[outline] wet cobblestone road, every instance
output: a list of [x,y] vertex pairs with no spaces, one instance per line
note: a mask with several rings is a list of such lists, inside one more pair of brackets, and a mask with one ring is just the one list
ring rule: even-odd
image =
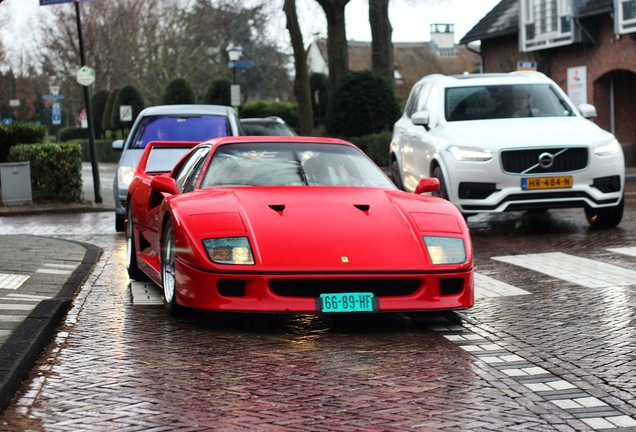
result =
[[[0,219],[2,234],[26,233],[71,239],[98,245],[104,249],[102,258],[77,297],[62,327],[16,398],[0,418],[0,429],[10,431],[77,431],[332,430],[345,431],[460,430],[464,431],[495,430],[636,430],[636,336],[634,312],[636,297],[636,194],[629,192],[625,220],[617,230],[590,231],[580,210],[556,211],[531,217],[520,213],[471,219],[480,297],[471,311],[437,316],[374,315],[345,317],[219,314],[200,314],[180,319],[169,317],[159,305],[134,303],[125,270],[123,236],[114,232],[114,215],[105,213]],[[486,282],[500,291],[500,297],[486,294]]]

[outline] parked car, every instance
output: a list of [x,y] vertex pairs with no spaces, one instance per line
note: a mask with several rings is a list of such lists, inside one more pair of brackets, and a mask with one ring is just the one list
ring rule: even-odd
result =
[[117,140],[112,143],[112,149],[122,151],[116,175],[113,184],[116,217],[115,219],[116,231],[124,231],[125,206],[127,198],[128,186],[132,180],[140,157],[148,143],[154,140],[173,141],[189,141],[197,143],[216,137],[240,135],[242,130],[237,116],[231,107],[212,105],[166,105],[146,108],[137,117],[125,141]]
[[162,152],[180,150],[178,145],[154,141],[144,151],[129,193],[126,230],[128,274],[134,279],[149,278],[162,287],[167,311],[177,313],[189,308],[209,310],[293,313],[363,313],[397,311],[415,311],[468,308],[474,305],[472,245],[467,226],[460,212],[446,200],[423,194],[437,189],[440,183],[434,178],[422,178],[413,194],[398,190],[388,177],[360,150],[351,143],[334,139],[302,137],[230,137],[205,142],[192,149],[168,175],[170,163],[162,168]]
[[272,117],[260,118],[246,118],[240,119],[245,135],[260,136],[294,136],[298,135],[281,117],[271,116]]
[[430,176],[439,178],[441,186],[438,195],[451,201],[466,215],[522,210],[537,211],[562,208],[583,208],[590,224],[596,227],[611,227],[619,224],[623,215],[625,163],[621,146],[613,135],[603,130],[588,119],[597,116],[593,105],[583,104],[576,108],[557,84],[540,72],[514,72],[506,74],[484,74],[449,76],[431,75],[423,78],[413,87],[402,116],[395,125],[390,150],[392,179],[400,188],[413,191],[420,179]]

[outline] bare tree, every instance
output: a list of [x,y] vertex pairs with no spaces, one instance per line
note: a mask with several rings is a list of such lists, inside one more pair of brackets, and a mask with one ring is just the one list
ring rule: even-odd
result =
[[327,32],[328,35],[327,42],[328,66],[329,70],[329,80],[332,90],[336,89],[337,84],[340,80],[348,71],[348,45],[346,36],[345,21],[345,7],[351,0],[316,0],[325,12],[328,27]]
[[313,112],[311,98],[307,60],[307,55],[304,46],[303,38],[298,21],[295,0],[285,0],[283,8],[287,19],[287,28],[289,32],[294,55],[294,59],[296,75],[294,84],[298,108],[299,123],[301,135],[311,135],[313,130]]
[[369,0],[369,19],[372,37],[372,69],[387,79],[390,83],[394,83],[394,55],[392,39],[392,27],[389,19],[388,12],[389,0]]

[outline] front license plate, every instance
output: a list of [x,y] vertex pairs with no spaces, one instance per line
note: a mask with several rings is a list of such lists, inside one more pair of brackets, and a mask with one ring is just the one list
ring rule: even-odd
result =
[[331,294],[320,294],[321,312],[368,312],[373,311],[373,293],[335,293]]
[[554,177],[547,177],[525,178],[521,178],[521,184],[522,190],[550,189],[561,188],[571,188],[573,183],[572,176],[556,176]]

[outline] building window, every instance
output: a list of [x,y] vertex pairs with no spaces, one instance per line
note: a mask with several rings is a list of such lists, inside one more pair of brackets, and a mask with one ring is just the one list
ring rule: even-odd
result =
[[573,0],[520,0],[522,13],[520,25],[521,42],[521,51],[530,51],[570,44],[577,41],[575,38],[574,23],[572,19],[572,4]]
[[615,20],[615,25],[616,33],[621,34],[636,32],[636,0],[614,0],[614,5],[616,13],[614,14]]

